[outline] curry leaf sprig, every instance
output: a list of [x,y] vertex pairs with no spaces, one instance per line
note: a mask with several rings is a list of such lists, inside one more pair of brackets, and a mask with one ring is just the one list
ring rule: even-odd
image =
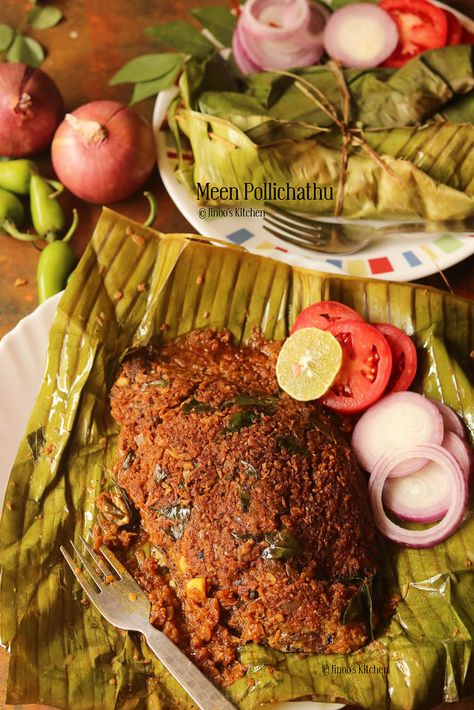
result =
[[32,0],[31,7],[19,28],[14,28],[6,24],[0,24],[0,55],[4,55],[5,60],[9,62],[21,62],[36,67],[40,66],[44,59],[45,55],[44,49],[38,41],[24,33],[23,25],[36,30],[42,30],[49,29],[57,25],[63,17],[63,13],[57,7],[48,4],[42,6],[38,5],[36,0]]
[[196,18],[207,32],[207,36],[184,20],[172,21],[159,26],[146,28],[147,33],[161,44],[177,51],[173,53],[163,52],[143,55],[133,59],[123,66],[110,80],[110,84],[129,83],[134,84],[132,96],[130,103],[134,104],[172,86],[176,81],[188,57],[205,58],[215,53],[217,48],[230,46],[237,19],[228,9],[220,7],[207,7],[191,10],[192,17]]

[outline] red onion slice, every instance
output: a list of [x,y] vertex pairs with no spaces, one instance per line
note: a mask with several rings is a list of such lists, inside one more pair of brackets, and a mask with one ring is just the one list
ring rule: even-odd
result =
[[386,11],[376,5],[368,3],[355,3],[342,8],[334,12],[327,23],[324,35],[324,46],[330,57],[351,68],[367,68],[376,67],[391,55],[397,46],[399,37],[397,25]]
[[469,444],[463,439],[451,431],[445,431],[442,446],[456,458],[466,478],[466,481],[469,485],[471,477],[473,457],[472,450]]
[[[414,548],[421,548],[432,547],[450,537],[460,524],[467,506],[468,496],[467,484],[461,468],[455,458],[441,447],[437,445],[420,444],[412,449],[391,455],[385,455],[377,462],[369,481],[369,496],[374,516],[375,525],[384,536],[404,546]],[[436,525],[424,530],[406,530],[389,519],[384,510],[382,501],[384,485],[391,472],[406,460],[416,457],[425,458],[434,462],[448,471],[451,477],[451,492],[446,513],[442,519]]]
[[[428,398],[413,392],[396,392],[383,398],[369,408],[358,421],[354,429],[352,439],[352,447],[358,461],[362,467],[371,472],[383,454],[393,454],[410,449],[420,444],[441,444],[444,432],[443,420],[436,406]],[[398,466],[391,470],[390,476],[404,475],[418,470],[427,463],[426,459],[410,459],[404,456]]]
[[438,521],[446,515],[451,495],[452,479],[451,472],[433,461],[429,461],[420,470],[405,476],[390,477],[386,479],[382,497],[384,505],[401,520],[417,522],[429,522]]
[[323,54],[323,33],[329,12],[320,5],[306,0],[248,0],[242,9],[233,38],[234,57],[238,67],[244,73],[260,70],[285,69],[310,65],[319,61]]
[[232,48],[234,59],[240,71],[245,75],[261,71],[263,68],[254,62],[244,47],[240,38],[240,32],[238,26],[233,35],[232,42]]
[[466,431],[462,420],[454,410],[444,403],[430,398],[433,403],[438,409],[443,419],[445,429],[453,432],[463,439],[466,439]]

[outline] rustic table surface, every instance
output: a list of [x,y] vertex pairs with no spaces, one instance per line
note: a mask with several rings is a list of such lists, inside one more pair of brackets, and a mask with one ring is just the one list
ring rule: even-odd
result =
[[[128,60],[139,54],[156,51],[156,46],[144,31],[145,27],[186,16],[187,10],[195,6],[227,4],[224,0],[106,0],[57,0],[55,4],[64,12],[65,19],[55,28],[29,33],[37,38],[49,52],[43,67],[56,81],[64,97],[67,109],[72,110],[85,102],[105,98],[129,101],[130,89],[123,85],[110,87],[108,82],[113,73]],[[36,286],[36,269],[38,253],[31,245],[0,235],[0,337],[12,329],[20,319],[32,312],[37,305]],[[436,274],[419,282],[443,289],[447,288],[446,281],[455,294],[474,298],[474,256],[447,270],[443,276]],[[156,227],[165,232],[189,232],[193,231],[168,196],[155,170],[147,187],[158,197],[159,211]],[[88,241],[100,211],[100,207],[84,204],[70,198],[67,207],[80,206],[80,227],[72,242],[76,255],[80,256]],[[19,27],[30,5],[22,0],[0,0],[0,22]],[[147,206],[143,198],[138,196],[113,205],[115,209],[132,218],[143,221],[147,213]],[[4,704],[8,663],[8,654],[0,648],[0,707],[9,707]],[[474,0],[453,0],[450,4],[474,18]],[[474,697],[448,706],[453,710],[469,710],[474,708]],[[153,103],[152,99],[139,105],[139,109],[150,119]],[[44,171],[50,170],[47,155],[40,158]],[[45,708],[46,706],[28,705],[21,708]],[[27,282],[20,286],[14,283]]]

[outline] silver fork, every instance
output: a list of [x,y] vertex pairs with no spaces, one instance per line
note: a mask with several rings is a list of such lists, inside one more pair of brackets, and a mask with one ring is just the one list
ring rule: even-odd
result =
[[149,622],[150,606],[148,598],[126,569],[109,549],[104,546],[99,547],[103,557],[94,552],[91,547],[80,537],[85,549],[93,563],[89,562],[71,541],[74,552],[91,578],[92,582],[85,576],[82,570],[62,545],[60,549],[66,561],[85,593],[108,622],[121,629],[138,631],[144,634],[147,644],[165,667],[190,696],[201,710],[235,710],[235,706],[229,702],[192,662],[160,631]]
[[474,220],[433,222],[396,222],[377,226],[346,222],[327,222],[302,216],[298,214],[291,213],[273,205],[266,205],[263,228],[273,235],[291,244],[313,251],[336,254],[353,254],[363,249],[370,243],[379,238],[398,234],[419,233],[438,233],[446,230],[452,233],[468,232],[474,228]]

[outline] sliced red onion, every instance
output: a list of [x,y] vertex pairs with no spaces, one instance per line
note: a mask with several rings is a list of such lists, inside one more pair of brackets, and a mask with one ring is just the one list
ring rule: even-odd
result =
[[240,31],[238,26],[233,35],[232,42],[232,48],[234,59],[240,71],[245,75],[258,72],[262,70],[262,67],[255,63],[245,49],[240,38]]
[[238,67],[244,73],[260,70],[284,69],[307,66],[318,62],[323,54],[323,33],[329,12],[320,5],[306,0],[248,0],[243,7],[234,33],[233,44],[234,57]]
[[397,25],[387,12],[376,5],[368,3],[355,3],[344,7],[334,12],[327,23],[324,35],[324,47],[330,57],[351,68],[367,68],[376,67],[391,55],[397,46],[399,38]]
[[463,439],[453,432],[445,430],[442,446],[456,458],[466,478],[467,483],[469,485],[471,477],[473,457],[472,450],[469,444]]
[[[420,444],[441,444],[444,432],[443,420],[436,406],[427,398],[413,392],[398,392],[387,395],[369,408],[358,421],[354,429],[351,444],[358,461],[368,472],[372,472],[379,459],[385,454],[393,454],[410,449]],[[410,459],[404,456],[399,466],[391,470],[390,476],[404,475],[418,470],[427,463],[427,459]]]
[[439,520],[446,515],[451,495],[452,479],[452,473],[444,467],[433,461],[429,461],[420,470],[405,476],[390,477],[386,479],[382,497],[384,505],[400,519],[415,522],[431,522]]
[[[431,445],[421,444],[414,448],[391,455],[386,454],[377,462],[369,481],[369,495],[374,517],[375,525],[384,536],[406,547],[419,548],[431,547],[445,540],[453,534],[462,521],[468,500],[468,489],[465,477],[456,459],[448,452],[438,445]],[[436,525],[424,530],[406,530],[389,519],[384,510],[382,501],[384,485],[390,474],[406,461],[413,458],[424,458],[434,462],[447,471],[451,482],[447,510],[444,516]]]
[[434,399],[430,399],[438,409],[443,419],[445,429],[453,432],[463,439],[466,439],[466,431],[463,423],[461,419],[455,411],[444,403]]

